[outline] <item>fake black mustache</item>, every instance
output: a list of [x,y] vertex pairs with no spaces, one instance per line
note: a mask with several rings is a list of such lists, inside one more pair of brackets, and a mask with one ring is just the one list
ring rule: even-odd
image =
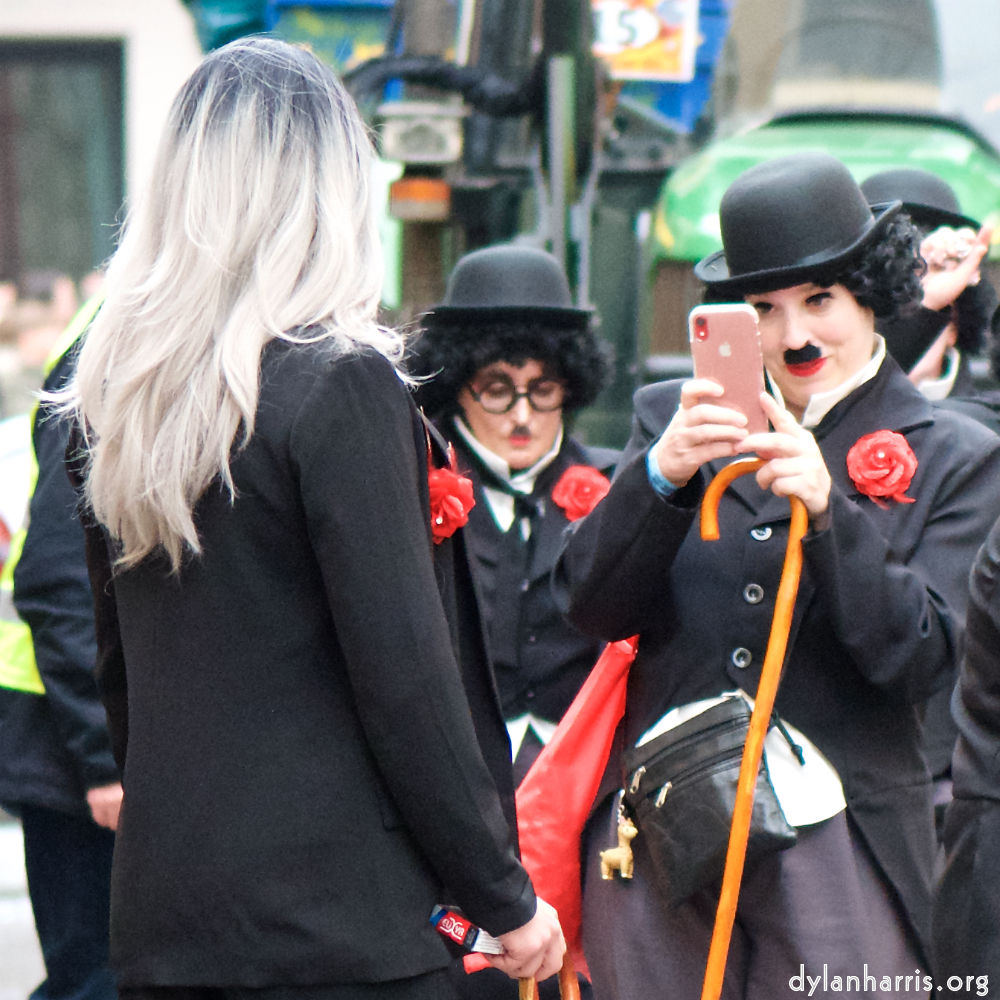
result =
[[531,429],[527,426],[517,426],[510,432],[512,436],[531,436]]
[[783,355],[784,361],[787,366],[803,364],[819,359],[822,355],[819,348],[811,344],[807,344],[802,349],[786,350]]

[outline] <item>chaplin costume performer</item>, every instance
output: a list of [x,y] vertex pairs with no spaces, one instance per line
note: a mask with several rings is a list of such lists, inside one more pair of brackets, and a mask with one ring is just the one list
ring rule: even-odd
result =
[[[569,435],[564,421],[594,400],[607,378],[606,353],[593,331],[593,312],[574,307],[566,276],[555,258],[539,249],[498,245],[462,257],[450,278],[444,301],[424,318],[424,329],[409,363],[412,373],[431,379],[420,386],[416,397],[454,451],[460,472],[472,481],[476,501],[463,534],[470,553],[487,632],[489,650],[509,736],[516,782],[527,772],[592,667],[604,643],[582,634],[558,612],[548,584],[568,524],[587,513],[606,491],[619,452],[584,446]],[[455,988],[471,1000],[515,998],[517,986],[492,969],[467,977],[457,962],[453,967]],[[540,985],[542,1000],[559,994],[555,980]],[[583,998],[591,996],[588,982],[580,980]]]
[[[492,962],[509,975],[551,975],[561,963],[561,936],[553,910],[533,895],[497,785],[480,749],[491,722],[477,696],[471,708],[455,651],[480,694],[491,685],[477,641],[474,598],[455,545],[434,560],[464,518],[468,487],[444,468],[397,369],[404,343],[375,320],[382,280],[377,232],[368,195],[371,149],[363,123],[335,75],[309,52],[268,38],[233,42],[207,56],[176,98],[150,187],[130,221],[107,274],[107,298],[82,349],[73,390],[82,452],[74,461],[89,512],[88,561],[96,602],[99,680],[125,789],[112,877],[111,946],[124,1000],[226,1000],[231,997],[419,1000],[450,996],[448,948],[429,921],[435,903],[454,902],[506,947]],[[495,705],[493,732],[507,743]]]
[[[634,876],[630,882],[600,878],[598,852],[614,845],[623,751],[700,713],[732,690],[754,696],[767,641],[789,527],[789,495],[798,496],[809,513],[802,576],[776,710],[786,732],[773,728],[764,746],[769,775],[786,820],[798,830],[795,846],[759,859],[745,869],[723,994],[729,1000],[763,1000],[788,995],[791,976],[827,973],[831,990],[862,989],[855,977],[878,973],[880,991],[903,997],[928,967],[934,834],[930,777],[920,751],[916,707],[948,681],[962,645],[969,564],[999,508],[1000,440],[972,420],[932,407],[887,354],[874,322],[915,297],[920,266],[913,227],[899,216],[899,202],[872,211],[844,165],[824,153],[779,158],[748,170],[727,191],[720,206],[724,248],[695,267],[714,301],[746,301],[756,308],[770,392],[760,400],[774,431],[747,437],[744,415],[712,403],[722,390],[712,381],[665,382],[637,391],[632,435],[608,496],[576,528],[555,571],[556,593],[580,630],[612,641],[639,634],[622,725],[585,836],[584,945],[597,997],[700,996],[719,887],[710,883],[673,908],[653,879],[641,824],[633,844]],[[747,452],[767,460],[758,473],[735,480],[718,506],[721,541],[701,542],[697,521],[703,489],[720,468]]]
[[954,798],[947,808],[944,835],[945,859],[936,894],[933,925],[935,967],[940,982],[953,975],[987,978],[993,993],[1000,976],[1000,772],[1000,570],[1000,524],[998,520],[979,553],[972,572],[966,643],[954,700],[954,711],[960,733],[953,758]]
[[466,532],[487,626],[488,644],[515,757],[515,777],[523,776],[586,678],[603,643],[582,634],[562,617],[551,597],[549,581],[567,526],[587,512],[606,491],[619,452],[584,446],[569,434],[567,425],[573,415],[595,399],[609,373],[606,352],[593,330],[593,312],[574,308],[566,277],[556,259],[540,249],[498,245],[462,257],[451,276],[444,301],[424,318],[424,331],[410,366],[415,374],[433,377],[418,389],[418,401],[456,450],[459,468],[474,484],[476,501]]

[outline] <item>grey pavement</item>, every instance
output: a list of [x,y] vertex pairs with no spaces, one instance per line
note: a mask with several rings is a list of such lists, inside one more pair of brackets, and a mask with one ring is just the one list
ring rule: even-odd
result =
[[23,1000],[44,978],[44,968],[36,934],[25,880],[23,850],[20,825],[0,812],[0,1000]]

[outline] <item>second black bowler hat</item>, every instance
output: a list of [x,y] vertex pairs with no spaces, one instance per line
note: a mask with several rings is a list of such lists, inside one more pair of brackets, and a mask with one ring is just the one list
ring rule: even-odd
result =
[[541,249],[512,245],[501,245],[474,251],[461,258],[449,278],[444,300],[430,311],[423,322],[432,325],[436,320],[450,324],[493,320],[539,322],[548,325],[569,328],[585,327],[592,321],[593,311],[575,308],[565,273],[555,257]]
[[963,214],[957,197],[950,185],[937,175],[925,170],[914,168],[899,168],[874,174],[861,183],[861,190],[871,204],[900,200],[904,211],[908,213],[917,226],[934,229],[941,226],[957,228],[969,227],[977,231],[981,226],[977,221]]
[[700,261],[694,268],[696,276],[717,291],[743,295],[797,285],[835,272],[838,266],[878,239],[900,207],[900,201],[871,207],[845,165],[828,153],[807,152],[770,160],[745,171],[727,188],[720,205],[720,222],[724,249]]

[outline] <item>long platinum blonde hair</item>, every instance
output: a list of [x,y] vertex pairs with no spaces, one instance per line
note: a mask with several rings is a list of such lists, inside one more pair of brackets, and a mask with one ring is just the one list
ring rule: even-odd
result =
[[92,509],[120,545],[119,567],[131,567],[161,546],[176,572],[186,552],[201,552],[192,512],[199,497],[217,476],[236,498],[229,463],[234,444],[244,445],[253,433],[262,350],[274,338],[301,343],[322,341],[339,354],[371,347],[397,364],[404,348],[403,337],[376,324],[383,275],[381,250],[370,198],[371,143],[359,113],[333,72],[308,52],[275,40],[255,37],[234,42],[209,55],[183,87],[173,104],[148,189],[126,222],[121,243],[107,270],[105,303],[86,336],[68,403],[86,428],[91,453],[85,490]]

